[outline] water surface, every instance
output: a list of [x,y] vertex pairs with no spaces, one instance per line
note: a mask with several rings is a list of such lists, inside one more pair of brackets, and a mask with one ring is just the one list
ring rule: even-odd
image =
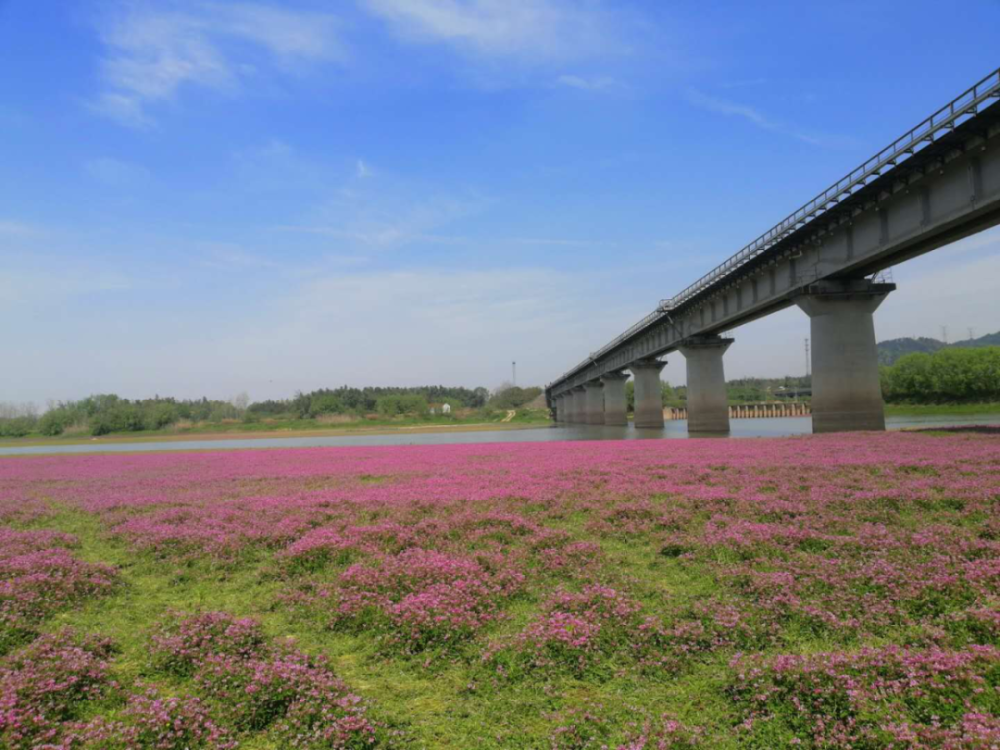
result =
[[[665,439],[699,437],[688,433],[686,420],[668,421],[663,429],[637,429],[630,425],[626,427],[565,425],[516,430],[403,434],[318,436],[278,438],[252,438],[125,443],[105,442],[98,440],[86,444],[33,446],[0,446],[0,455],[74,454],[78,453],[213,450],[270,448],[419,445],[518,442],[539,442],[577,440]],[[779,437],[811,433],[811,417],[789,417],[765,419],[731,419],[731,436],[735,438],[756,437]],[[996,414],[920,417],[891,417],[886,420],[889,429],[942,427],[977,424],[1000,425],[1000,415]]]

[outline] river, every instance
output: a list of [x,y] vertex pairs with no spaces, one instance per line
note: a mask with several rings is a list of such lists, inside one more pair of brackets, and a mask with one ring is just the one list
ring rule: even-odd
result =
[[[33,446],[0,446],[0,455],[76,454],[80,453],[213,450],[313,447],[424,445],[467,443],[534,442],[593,440],[669,439],[699,437],[688,433],[686,420],[668,421],[663,429],[637,429],[631,426],[623,427],[572,425],[564,425],[515,430],[402,434],[318,436],[278,438],[252,438],[123,443],[96,441],[85,444]],[[731,438],[778,437],[811,433],[811,417],[791,417],[767,419],[731,419]],[[891,417],[886,420],[888,429],[923,428],[969,425],[1000,425],[1000,414],[922,417]]]

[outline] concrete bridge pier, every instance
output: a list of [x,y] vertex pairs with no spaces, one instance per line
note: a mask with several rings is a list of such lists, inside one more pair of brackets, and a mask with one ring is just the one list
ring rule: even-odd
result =
[[642,360],[629,365],[634,378],[634,426],[638,428],[663,428],[665,423],[663,413],[660,373],[667,363],[659,360]]
[[584,423],[591,425],[604,425],[604,401],[603,386],[600,380],[588,382],[584,386]]
[[860,280],[824,281],[811,285],[807,293],[794,299],[796,303],[810,318],[812,357],[812,409],[814,433],[885,429],[884,405],[881,395],[873,314],[895,285],[873,283],[865,278]]
[[735,340],[716,336],[701,336],[688,339],[678,348],[686,359],[688,426],[688,433],[703,433],[726,434],[730,432],[730,418],[723,362],[723,354]]
[[561,423],[565,422],[565,401],[562,396],[558,396],[553,399],[554,422]]
[[604,386],[604,419],[603,424],[607,425],[624,426],[628,424],[627,415],[627,401],[625,391],[625,385],[628,378],[628,374],[621,372],[606,374],[600,379]]
[[573,388],[571,392],[572,404],[572,422],[576,424],[586,424],[585,397],[585,391],[582,385]]

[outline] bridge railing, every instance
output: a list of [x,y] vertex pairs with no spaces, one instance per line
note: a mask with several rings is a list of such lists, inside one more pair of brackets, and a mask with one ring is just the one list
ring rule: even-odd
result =
[[894,167],[933,141],[940,135],[953,129],[1000,97],[1000,69],[991,73],[882,150],[801,207],[674,297],[662,300],[655,310],[576,366],[565,373],[553,382],[559,382],[578,372],[629,338],[667,315],[671,311],[730,274],[833,207],[865,185],[870,178],[879,176],[886,167]]
[[887,166],[893,167],[933,141],[938,135],[951,130],[966,119],[978,113],[980,106],[992,104],[991,100],[1000,95],[1000,68],[967,90],[857,168],[805,204],[783,220],[670,300],[674,307],[678,306],[828,210],[866,184],[871,177],[879,176]]

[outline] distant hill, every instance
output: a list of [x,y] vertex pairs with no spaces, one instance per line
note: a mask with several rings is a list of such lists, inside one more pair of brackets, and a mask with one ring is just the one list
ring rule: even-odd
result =
[[947,344],[937,339],[924,337],[913,338],[909,337],[884,341],[877,344],[879,363],[883,365],[891,365],[902,356],[916,352],[931,353],[944,348],[973,348],[987,346],[1000,346],[1000,331],[973,339],[969,339]]
[[988,334],[978,338],[959,341],[948,346],[970,348],[988,346],[1000,346],[1000,332]]
[[880,365],[890,365],[904,355],[920,352],[925,353],[932,353],[947,346],[942,342],[936,339],[924,337],[914,338],[907,337],[884,341],[877,344],[878,357]]

